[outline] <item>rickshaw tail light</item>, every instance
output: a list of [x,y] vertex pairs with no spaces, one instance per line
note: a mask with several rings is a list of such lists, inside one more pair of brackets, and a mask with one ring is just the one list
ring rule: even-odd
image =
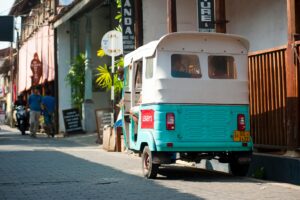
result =
[[239,131],[245,131],[246,124],[245,123],[245,115],[243,114],[238,114],[237,119],[237,121],[238,127],[237,127]]
[[166,116],[166,129],[169,130],[175,130],[175,117],[174,113],[167,113]]

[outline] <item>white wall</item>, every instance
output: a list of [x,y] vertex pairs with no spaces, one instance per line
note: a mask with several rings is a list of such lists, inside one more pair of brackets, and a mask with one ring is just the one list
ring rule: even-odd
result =
[[[59,131],[64,132],[65,130],[63,118],[62,114],[62,110],[71,108],[71,87],[66,84],[65,78],[68,72],[70,67],[71,53],[71,46],[70,33],[71,29],[70,25],[70,21],[68,21],[59,26],[57,30],[57,35],[58,65],[59,94]],[[102,36],[110,29],[109,13],[109,9],[106,7],[99,7],[88,13],[91,15],[92,31],[91,63],[93,70],[93,77],[95,77],[96,69],[99,65],[106,63],[111,63],[109,58],[100,59],[97,55],[97,50],[100,49]],[[102,92],[95,90],[97,91],[93,91],[93,95],[94,109],[109,108],[110,106],[110,92]],[[79,53],[85,53],[86,26],[86,18],[83,14],[79,19]],[[93,120],[95,116],[91,116],[91,120]],[[96,128],[96,121],[95,126]]]
[[286,0],[226,0],[226,11],[227,19],[229,22],[227,25],[227,32],[241,35],[247,38],[250,42],[250,51],[254,51],[272,48],[283,45],[287,44],[287,21]]
[[59,132],[64,132],[65,130],[63,118],[62,114],[62,110],[68,109],[71,108],[71,90],[70,86],[66,83],[65,78],[69,70],[70,66],[70,36],[69,32],[70,30],[70,26],[69,22],[66,22],[58,27],[57,30],[57,55],[58,71],[57,75],[59,87],[58,89],[59,101]]
[[[286,0],[226,0],[226,17],[229,22],[227,25],[227,32],[229,33],[241,35],[247,38],[250,42],[250,51],[263,50],[287,44],[287,21]],[[167,33],[167,0],[143,0],[143,14],[144,36],[144,44],[145,44],[153,40],[159,39],[163,35]],[[182,0],[177,0],[177,27],[178,31],[198,31],[197,2],[196,0],[190,0],[186,1]]]
[[[157,40],[162,36],[167,33],[167,0],[144,0],[143,3],[143,18],[144,40],[144,44],[145,44],[153,40]],[[197,31],[197,0],[190,0],[186,1],[182,0],[177,0],[177,31]]]

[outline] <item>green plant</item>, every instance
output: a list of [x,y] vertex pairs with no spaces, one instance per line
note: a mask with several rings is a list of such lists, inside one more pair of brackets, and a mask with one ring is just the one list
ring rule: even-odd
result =
[[259,179],[265,179],[265,168],[263,167],[259,167],[258,169],[257,167],[252,175],[252,177]]
[[77,56],[76,56],[71,64],[71,66],[68,73],[66,77],[66,82],[71,86],[72,90],[71,96],[72,98],[72,105],[80,110],[80,114],[82,110],[82,104],[84,99],[85,85],[85,65],[86,59],[85,55],[81,53]]
[[[105,63],[103,66],[98,66],[97,69],[98,73],[96,75],[96,83],[102,88],[106,89],[106,91],[109,91],[111,89],[112,85],[111,66],[107,66]],[[123,86],[123,80],[121,80],[118,78],[118,68],[123,68],[124,64],[124,62],[123,57],[120,57],[120,58],[116,60],[114,66],[115,66],[115,70],[117,73],[114,74],[114,89],[115,97],[117,97],[118,98],[120,93],[121,93]],[[101,57],[105,56],[105,54],[101,53],[97,55]],[[102,49],[98,51],[98,52],[102,50],[103,51]]]

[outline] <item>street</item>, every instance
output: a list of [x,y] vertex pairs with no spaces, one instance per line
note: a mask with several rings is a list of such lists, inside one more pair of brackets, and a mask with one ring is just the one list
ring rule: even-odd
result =
[[139,157],[128,153],[105,152],[96,142],[96,134],[77,135],[64,138],[48,138],[41,134],[36,138],[32,138],[28,135],[23,136],[15,130],[1,125],[0,136],[0,200],[20,199],[24,200],[29,199],[105,199],[128,199],[132,200],[149,199],[250,199],[300,199],[300,186],[259,180],[250,178],[235,177],[228,174],[203,170],[191,167],[181,166],[164,167],[156,180],[148,180],[142,177],[141,168],[141,161]]

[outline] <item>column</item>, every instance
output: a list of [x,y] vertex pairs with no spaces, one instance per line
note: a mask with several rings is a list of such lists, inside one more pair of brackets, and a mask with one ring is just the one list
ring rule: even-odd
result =
[[295,15],[295,0],[287,0],[287,7],[288,41],[286,55],[286,96],[287,94],[286,101],[286,119],[287,141],[287,148],[294,151],[298,144],[299,138],[299,123],[298,125],[299,119],[299,98],[298,89],[297,74],[296,63],[294,62],[295,58],[294,49],[294,36],[296,32]]
[[216,23],[216,32],[221,33],[226,33],[226,24],[228,21],[226,19],[225,4],[225,0],[216,0],[215,3],[215,7]]
[[167,31],[168,33],[177,32],[177,21],[176,4],[176,0],[167,0]]
[[91,21],[91,17],[88,13],[85,17],[86,17],[85,40],[85,54],[86,58],[85,71],[85,90],[83,108],[83,127],[86,132],[94,132],[96,129],[96,124],[95,119],[93,98],[92,91],[92,74],[91,57],[91,53],[92,41],[91,34],[92,28]]

